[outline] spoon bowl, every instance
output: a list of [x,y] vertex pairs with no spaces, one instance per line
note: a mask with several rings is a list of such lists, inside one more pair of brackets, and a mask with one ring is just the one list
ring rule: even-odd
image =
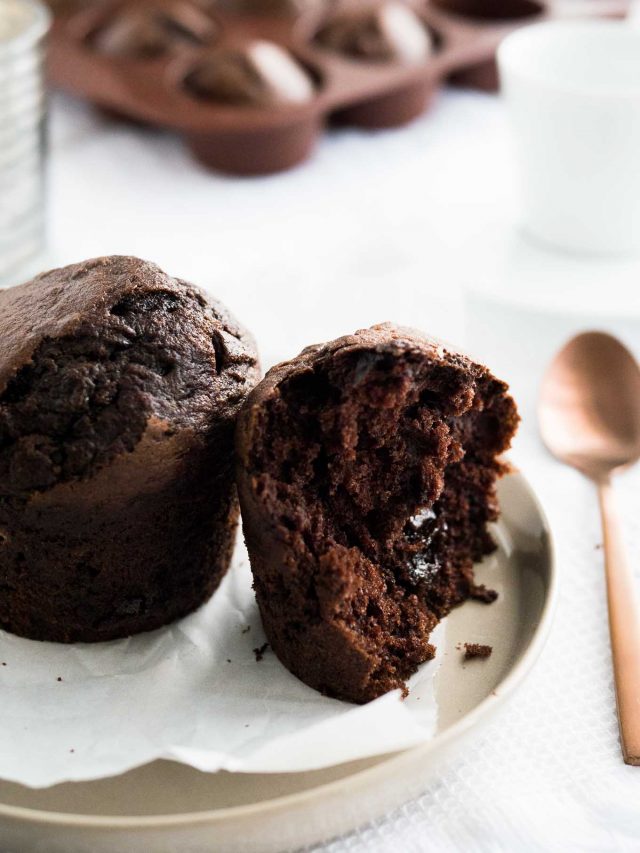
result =
[[562,461],[578,469],[597,482],[640,460],[640,369],[632,355],[616,338],[602,332],[586,332],[574,338],[556,355],[543,380],[539,405],[539,420],[542,437],[549,450]]
[[626,561],[611,482],[612,475],[636,463],[640,457],[640,368],[631,354],[616,338],[601,332],[586,332],[572,339],[556,356],[543,379],[538,412],[541,435],[548,449],[561,461],[579,470],[597,485],[602,516],[609,623],[622,752],[626,763],[640,766],[640,611],[637,604],[633,576]]

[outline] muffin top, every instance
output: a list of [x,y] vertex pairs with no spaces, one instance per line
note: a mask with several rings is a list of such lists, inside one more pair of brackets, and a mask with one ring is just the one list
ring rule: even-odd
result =
[[[253,389],[248,398],[243,417],[246,422],[253,407],[262,403],[279,392],[277,388],[294,377],[311,373],[341,359],[349,360],[355,358],[358,362],[358,381],[364,380],[369,369],[374,369],[390,352],[397,355],[417,353],[459,370],[469,370],[478,379],[491,377],[490,371],[447,343],[413,328],[399,325],[389,322],[383,322],[341,337],[329,342],[309,345],[293,358],[275,365],[269,369],[261,382]],[[465,401],[460,401],[463,408],[469,404]],[[240,437],[241,442],[245,437],[244,432]]]
[[223,307],[186,282],[168,276],[155,265],[132,257],[102,257],[41,274],[27,283],[0,293],[0,493],[23,497],[71,481],[90,477],[117,456],[131,453],[152,438],[156,457],[170,446],[174,455],[189,442],[208,442],[226,424],[232,424],[238,407],[258,376],[257,358],[252,340]]
[[[349,495],[349,509],[382,516],[387,524],[395,514],[400,525],[418,509],[433,504],[443,488],[443,469],[462,457],[469,417],[477,415],[487,420],[487,428],[482,430],[486,445],[482,451],[490,456],[503,451],[508,444],[502,429],[494,428],[494,406],[504,405],[504,430],[510,434],[518,421],[505,384],[493,376],[488,369],[440,342],[413,329],[382,323],[324,344],[309,346],[293,359],[273,367],[247,397],[238,420],[236,444],[241,472],[254,477],[264,475],[280,480],[284,471],[287,487],[278,494],[295,491],[294,505],[308,505],[315,514],[324,498]],[[341,538],[332,528],[343,523],[348,513],[344,507],[334,513],[322,512],[322,525],[332,527],[327,536]]]

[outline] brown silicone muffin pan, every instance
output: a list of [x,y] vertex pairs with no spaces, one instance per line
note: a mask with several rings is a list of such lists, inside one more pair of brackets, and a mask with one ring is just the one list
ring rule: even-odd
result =
[[[341,20],[365,20],[389,4],[387,0],[302,0],[294,11],[293,0],[74,0],[63,0],[53,27],[50,50],[50,74],[52,82],[122,117],[177,130],[183,134],[196,157],[211,168],[240,175],[264,174],[286,169],[307,158],[328,121],[366,128],[389,128],[406,123],[424,111],[438,87],[446,81],[491,91],[497,87],[495,52],[501,40],[514,29],[533,22],[576,15],[576,6],[553,8],[544,0],[403,0],[431,37],[431,53],[416,61],[358,55],[321,43],[321,35]],[[221,84],[214,64],[225,55],[241,56],[257,40],[277,45],[311,85],[302,102],[284,102],[265,96],[254,70],[231,63]],[[120,24],[133,11],[162,16],[162,39],[153,31],[130,44]],[[583,0],[581,15],[622,18],[627,12],[626,0]],[[223,97],[204,97],[191,82],[208,62]]]

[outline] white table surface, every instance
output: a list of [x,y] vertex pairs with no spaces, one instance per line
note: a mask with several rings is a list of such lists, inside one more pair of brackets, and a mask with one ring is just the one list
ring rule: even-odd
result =
[[[531,415],[536,383],[552,335],[587,322],[618,329],[640,356],[640,263],[581,259],[547,253],[527,243],[517,230],[517,197],[506,120],[500,103],[494,97],[461,92],[443,93],[431,113],[406,129],[373,134],[344,130],[325,137],[311,162],[282,176],[240,180],[215,175],[196,165],[173,135],[112,123],[80,104],[58,95],[53,101],[50,185],[50,246],[46,264],[55,265],[107,253],[132,253],[156,261],[170,272],[198,283],[217,295],[256,333],[265,367],[307,345],[387,318],[412,325],[495,356],[514,382],[525,418],[514,456],[543,499],[554,527],[559,555],[561,598],[551,639],[532,676],[499,724],[417,800],[380,822],[320,849],[328,851],[440,851],[637,850],[640,846],[640,768],[626,768],[620,760],[612,689],[597,508],[590,486],[549,459],[539,445]],[[626,475],[619,489],[633,561],[640,566],[639,476]],[[498,294],[496,313],[472,308],[465,328],[462,288],[479,286]],[[523,303],[535,306],[536,324],[520,309]],[[544,318],[550,304],[565,311]]]

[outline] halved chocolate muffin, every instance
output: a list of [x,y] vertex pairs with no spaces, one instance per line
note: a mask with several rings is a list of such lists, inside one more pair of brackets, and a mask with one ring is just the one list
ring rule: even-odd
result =
[[0,292],[0,627],[33,639],[67,642],[106,640],[156,628],[192,611],[213,593],[228,568],[238,516],[234,472],[233,437],[237,411],[259,375],[254,343],[224,308],[190,285],[165,274],[156,265],[131,257],[104,257],[49,272],[21,286]]
[[309,347],[296,358],[272,369],[245,401],[237,428],[238,484],[245,533],[261,615],[269,642],[284,665],[309,685],[331,696],[362,703],[400,686],[435,651],[428,638],[437,621],[470,596],[492,601],[491,592],[474,584],[473,563],[495,548],[487,524],[498,517],[495,481],[507,468],[498,456],[508,448],[519,418],[506,386],[483,367],[412,330],[382,324],[322,346]]

